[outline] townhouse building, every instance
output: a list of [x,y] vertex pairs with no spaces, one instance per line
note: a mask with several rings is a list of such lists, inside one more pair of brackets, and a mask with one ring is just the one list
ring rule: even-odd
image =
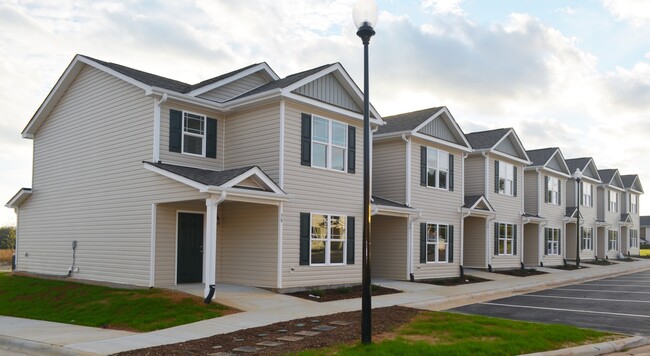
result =
[[[567,205],[565,219],[568,223],[567,228],[567,236],[566,240],[567,246],[576,246],[576,225],[578,214],[578,203],[580,212],[580,236],[579,247],[581,260],[592,260],[597,257],[604,258],[604,256],[597,253],[599,249],[604,245],[605,241],[597,236],[603,236],[606,223],[598,216],[598,203],[600,198],[597,194],[597,186],[601,183],[601,179],[594,161],[591,157],[580,157],[566,160],[571,176],[567,183]],[[567,248],[565,255],[567,259],[576,260],[576,249],[575,248]],[[579,186],[573,176],[577,169],[583,174]]]
[[640,251],[640,220],[639,209],[640,195],[644,193],[638,174],[631,174],[629,175],[621,175],[621,179],[625,190],[622,195],[622,210],[621,221],[624,222],[621,226],[622,253],[628,255],[639,255]]
[[598,247],[598,257],[605,258],[616,258],[622,251],[622,229],[631,226],[631,221],[629,215],[622,214],[622,197],[625,189],[618,169],[602,169],[598,171],[603,183],[597,185],[597,192],[599,204],[597,206],[598,220],[604,222],[604,229],[598,231],[603,233],[598,235],[598,240],[604,243]]

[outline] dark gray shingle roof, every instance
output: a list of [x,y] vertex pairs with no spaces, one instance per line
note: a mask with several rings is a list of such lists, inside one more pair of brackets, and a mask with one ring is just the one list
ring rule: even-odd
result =
[[183,177],[205,185],[220,186],[255,167],[256,166],[250,166],[220,171],[209,170],[161,163],[153,163],[144,161],[144,163],[165,170]]
[[374,195],[372,197],[373,202],[377,205],[389,206],[394,207],[405,208],[412,209],[412,208],[404,204]]
[[230,101],[241,98],[271,90],[284,88],[299,81],[324,69],[335,64],[327,64],[312,69],[290,75],[284,78],[270,82],[257,88],[243,94],[239,96],[229,100]]
[[[466,208],[471,208],[476,202],[482,198],[484,198],[487,204],[493,211],[494,209],[489,202],[484,196],[485,195],[472,195],[470,196],[465,196],[464,199],[464,203],[463,207]],[[479,209],[482,210],[484,209]]]
[[650,216],[640,216],[640,225],[643,226],[650,226]]
[[444,107],[440,106],[407,113],[384,117],[386,124],[379,127],[377,134],[406,131],[410,131],[414,129],[432,116]]
[[550,147],[546,148],[531,150],[526,151],[531,161],[533,166],[541,166],[545,164],[553,155],[558,149],[557,147]]
[[591,158],[592,157],[582,157],[580,158],[566,159],[565,161],[569,169],[571,175],[572,174],[573,174],[578,167],[581,171],[584,171],[584,169],[588,163]]
[[575,207],[566,207],[566,211],[565,216],[568,217],[573,217],[576,212],[577,208]]
[[638,177],[638,175],[636,174],[631,174],[629,175],[621,175],[621,178],[623,182],[625,188],[630,188],[633,186],[634,182]]
[[616,169],[601,169],[603,170],[598,170],[598,174],[599,174],[603,182],[604,183],[609,184],[617,171]]
[[501,128],[499,129],[477,132],[466,134],[466,137],[473,149],[481,149],[492,148],[498,141],[502,139],[505,134],[511,129],[509,128]]
[[626,213],[622,213],[620,219],[621,222],[627,222],[630,218],[631,220],[630,214]]

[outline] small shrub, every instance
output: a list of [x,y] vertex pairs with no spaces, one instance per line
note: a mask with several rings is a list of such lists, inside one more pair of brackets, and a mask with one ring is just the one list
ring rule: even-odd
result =
[[314,296],[319,297],[321,298],[325,296],[325,291],[321,289],[311,289],[309,293]]
[[352,292],[352,288],[350,287],[339,287],[335,289],[336,292],[342,294],[350,294]]

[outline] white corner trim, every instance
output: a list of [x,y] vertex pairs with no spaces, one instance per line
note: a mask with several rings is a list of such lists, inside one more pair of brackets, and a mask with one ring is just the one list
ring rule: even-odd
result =
[[153,203],[151,206],[151,219],[150,254],[150,264],[149,269],[150,267],[149,282],[149,287],[153,287],[155,283],[155,265],[156,243],[157,221],[157,204]]
[[284,189],[284,171],[285,149],[285,125],[286,107],[285,100],[281,98],[280,105],[280,128],[279,151],[279,170],[278,175],[279,185],[280,189]]

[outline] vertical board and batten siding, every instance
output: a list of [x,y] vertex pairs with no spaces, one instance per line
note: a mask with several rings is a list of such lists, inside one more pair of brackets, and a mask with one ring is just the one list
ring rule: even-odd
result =
[[543,185],[541,194],[540,196],[539,189],[539,185],[540,173],[534,170],[527,170],[524,174],[524,208],[525,212],[530,214],[543,216],[539,211],[539,206],[538,204],[540,197],[543,199]]
[[204,93],[199,95],[198,97],[219,102],[224,102],[254,89],[269,82],[267,78],[258,72],[244,77]]
[[274,104],[226,115],[225,126],[226,135],[225,146],[225,169],[229,169],[257,165],[273,180],[278,184],[279,172],[280,104]]
[[79,74],[35,135],[34,143],[33,194],[20,208],[19,270],[38,273],[65,275],[72,262],[72,240],[78,241],[75,265],[79,267],[78,278],[141,285],[149,285],[150,244],[151,240],[151,204],[157,199],[189,197],[196,195],[194,190],[144,169],[142,161],[151,159],[152,151],[153,99],[145,96],[142,90],[93,68],[87,66]]
[[216,274],[217,282],[271,288],[275,288],[277,280],[277,252],[278,206],[235,202],[224,202],[219,207],[219,228],[217,240],[217,261]]
[[[524,235],[525,239],[524,250],[524,262],[526,266],[539,266],[539,251],[541,244],[540,243],[539,228],[539,224],[533,224],[529,223],[529,224],[524,225]],[[543,236],[540,237],[543,239]],[[543,255],[543,249],[542,252]]]
[[465,160],[465,177],[464,181],[465,187],[465,196],[480,195],[486,195],[485,188],[485,158],[480,154],[476,155],[470,155]]
[[[418,223],[413,224],[413,258],[414,274],[416,279],[455,277],[459,275],[460,255],[460,249],[462,245],[460,241],[460,223],[461,215],[459,211],[464,202],[461,186],[462,170],[462,155],[461,151],[439,144],[413,137],[411,147],[411,206],[422,211]],[[453,262],[449,263],[420,263],[420,223],[430,223],[450,225],[454,225]],[[454,191],[422,186],[420,170],[421,146],[429,147],[445,151],[454,156]]]
[[[198,168],[214,170],[224,170],[224,157],[225,127],[223,115],[218,112],[207,110],[203,108],[197,108],[179,103],[175,103],[170,100],[161,105],[161,116],[160,159],[163,163],[177,165],[188,166]],[[170,125],[170,109],[182,111],[186,111],[212,118],[217,119],[217,139],[216,158],[201,157],[169,151]],[[149,129],[153,130],[153,118]],[[150,161],[151,157],[146,157],[145,160]]]
[[386,278],[400,280],[404,280],[408,278],[407,264],[408,258],[407,252],[408,246],[408,219],[404,217],[399,217],[376,215],[372,217],[372,250],[371,252],[373,261],[372,274],[372,278]]
[[520,153],[519,152],[516,148],[512,136],[509,136],[501,142],[496,148],[495,146],[495,150],[516,157],[520,157]]
[[373,141],[373,147],[372,168],[373,172],[372,177],[372,185],[373,195],[379,196],[396,202],[405,203],[406,199],[406,143],[400,138],[392,140]]
[[486,219],[475,217],[468,217],[464,219],[464,234],[463,239],[464,267],[477,268],[487,268],[486,255],[485,247],[486,249]]
[[[284,191],[293,197],[290,201],[284,203],[283,216],[283,261],[282,268],[283,288],[295,288],[319,285],[353,284],[361,282],[362,223],[363,211],[363,170],[358,168],[355,174],[311,167],[301,165],[301,113],[308,113],[339,121],[356,127],[356,167],[361,167],[363,160],[363,148],[362,121],[352,120],[345,116],[287,101],[285,112],[285,146]],[[355,217],[355,265],[306,266],[299,264],[300,256],[300,213],[329,213]]]
[[440,116],[435,119],[423,127],[418,131],[426,135],[439,138],[443,140],[462,145],[465,144],[459,140],[449,128],[446,123],[441,116]]
[[362,109],[357,104],[337,79],[335,75],[330,73],[294,90],[294,92],[302,95],[316,99],[323,102],[329,103],[336,106],[348,109],[354,112],[361,113]]

